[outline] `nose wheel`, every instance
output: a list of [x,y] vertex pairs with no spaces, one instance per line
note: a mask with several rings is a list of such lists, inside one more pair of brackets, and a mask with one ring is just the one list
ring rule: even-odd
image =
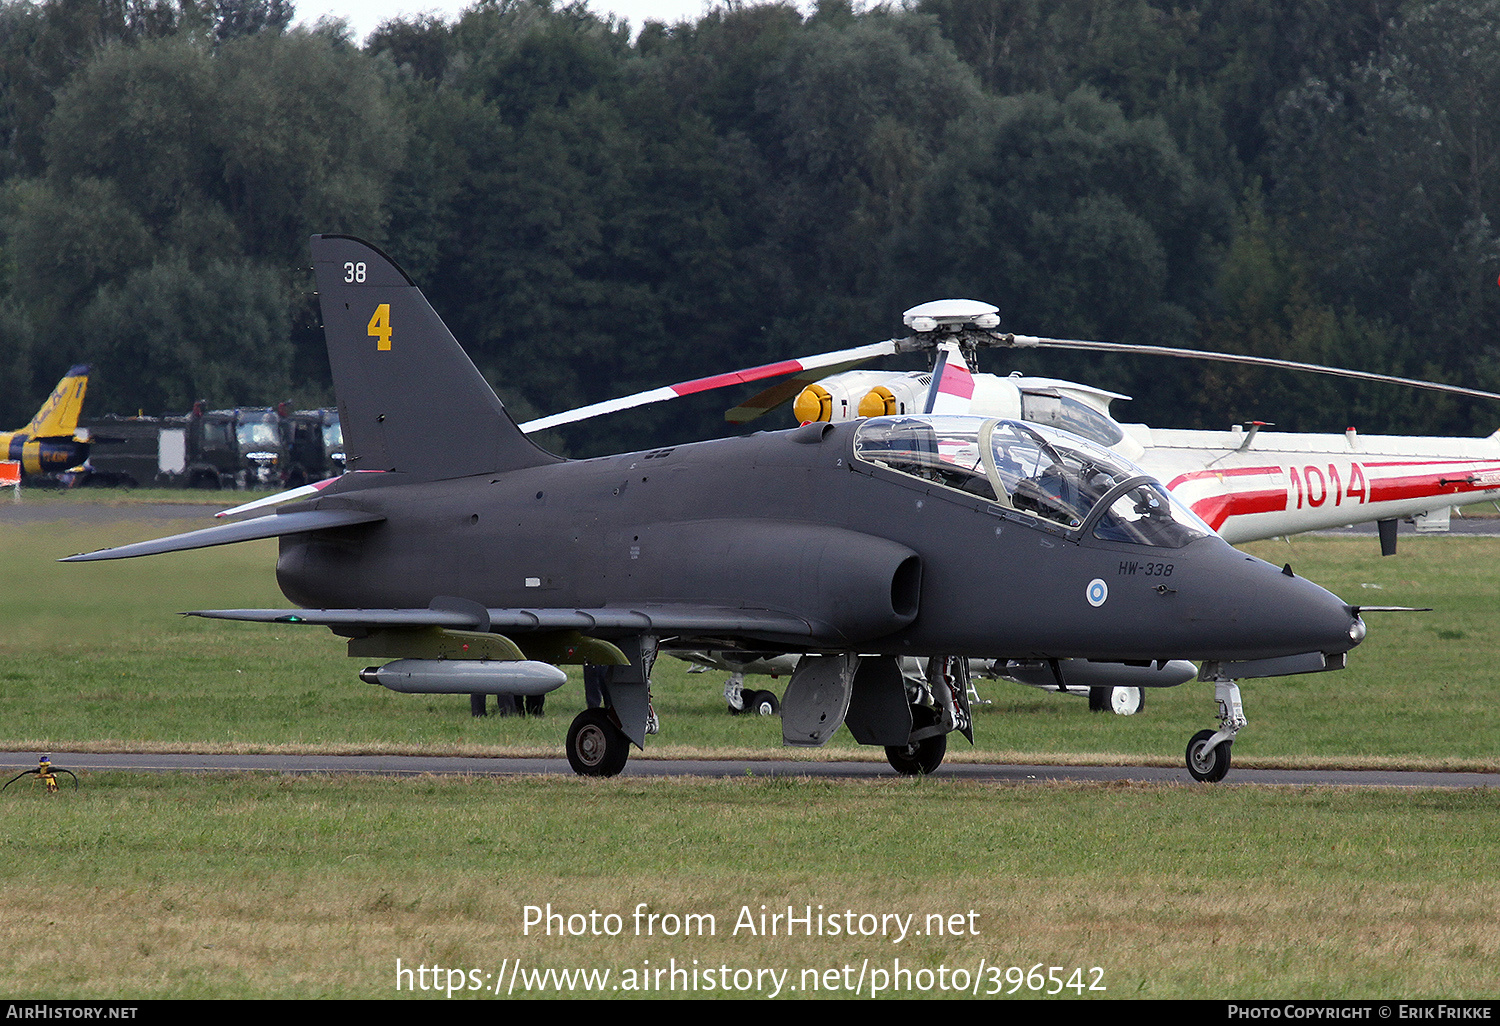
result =
[[743,688],[744,674],[736,672],[725,683],[725,697],[730,715],[746,714],[750,715],[771,716],[780,714],[780,702],[772,691],[756,690]]
[[1189,773],[1198,782],[1217,782],[1223,779],[1230,768],[1232,742],[1227,740],[1211,746],[1216,732],[1204,729],[1193,736],[1186,749],[1186,762]]
[[1187,769],[1195,781],[1212,783],[1223,780],[1230,768],[1232,743],[1237,734],[1247,723],[1243,711],[1240,693],[1235,681],[1224,678],[1215,678],[1215,690],[1219,716],[1219,727],[1218,731],[1204,730],[1197,733],[1189,740],[1185,755]]

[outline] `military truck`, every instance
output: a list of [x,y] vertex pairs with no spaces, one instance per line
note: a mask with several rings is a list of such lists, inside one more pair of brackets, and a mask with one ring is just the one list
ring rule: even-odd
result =
[[163,418],[142,416],[126,417],[111,414],[79,422],[81,431],[87,430],[91,445],[90,455],[81,468],[72,469],[63,476],[63,486],[116,487],[130,488],[156,485],[159,472],[159,437]]
[[316,409],[282,413],[283,438],[288,457],[282,476],[284,487],[293,488],[342,474],[345,468],[345,453],[338,410],[334,409]]
[[280,412],[273,408],[242,408],[230,410],[207,410],[201,401],[187,415],[155,417],[101,417],[87,424],[96,443],[81,484],[147,485],[213,489],[282,488],[289,461]]

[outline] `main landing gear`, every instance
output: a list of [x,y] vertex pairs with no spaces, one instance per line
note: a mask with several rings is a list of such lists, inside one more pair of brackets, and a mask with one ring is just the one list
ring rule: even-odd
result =
[[[906,744],[884,746],[888,763],[900,774],[911,776],[932,774],[941,766],[946,754],[949,733],[956,730],[973,739],[968,697],[971,689],[968,660],[960,657],[932,657],[919,677],[910,672],[903,675],[911,717],[911,728]],[[907,669],[916,670],[915,663]]]
[[911,709],[913,720],[912,736],[904,746],[885,746],[885,753],[889,764],[899,773],[910,776],[932,774],[940,767],[946,754],[947,742],[947,731],[939,726],[939,714],[933,709],[915,704]]
[[1217,676],[1214,680],[1219,719],[1219,731],[1204,730],[1197,733],[1190,739],[1186,751],[1186,766],[1194,780],[1202,782],[1217,782],[1223,780],[1230,768],[1232,743],[1237,734],[1246,724],[1239,689],[1235,680]]
[[656,638],[643,635],[619,640],[617,647],[629,663],[584,664],[584,689],[588,707],[571,722],[566,739],[566,753],[572,770],[583,776],[610,777],[618,774],[625,768],[631,744],[642,747],[646,736],[658,732],[659,722],[651,702],[650,675],[656,656]]
[[1089,707],[1091,711],[1098,712],[1110,711],[1118,715],[1135,715],[1144,705],[1144,688],[1115,686],[1113,687],[1090,687],[1089,692]]

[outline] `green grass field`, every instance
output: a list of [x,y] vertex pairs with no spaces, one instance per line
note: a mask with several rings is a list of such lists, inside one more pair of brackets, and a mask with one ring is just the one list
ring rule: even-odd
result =
[[[581,979],[525,982],[530,972],[609,968],[608,994],[716,996],[837,996],[881,982],[896,996],[1035,996],[1058,966],[1062,1000],[1083,997],[1494,997],[1500,940],[1500,805],[1494,792],[1166,785],[988,785],[949,780],[397,779],[87,774],[79,791],[49,796],[25,778],[0,798],[0,993],[29,997],[396,997],[494,997],[496,979],[522,982],[513,996],[583,996]],[[191,522],[0,524],[0,745],[9,750],[188,749],[554,753],[583,696],[576,681],[550,696],[544,719],[470,718],[466,698],[401,696],[359,682],[340,641],[323,629],[213,623],[174,615],[198,607],[283,604],[273,578],[274,545],[258,543],[118,563],[62,565],[57,555],[190,529]],[[1250,547],[1356,602],[1437,606],[1435,613],[1376,616],[1348,671],[1244,684],[1249,725],[1235,745],[1235,765],[1412,766],[1495,769],[1500,735],[1487,662],[1497,640],[1500,539],[1403,538],[1400,556],[1382,561],[1374,540],[1305,538]],[[1187,736],[1212,722],[1212,690],[1200,683],[1151,694],[1137,717],[1089,714],[1085,702],[991,681],[976,717],[977,747],[954,743],[950,758],[1180,763]],[[664,659],[654,687],[664,731],[646,753],[782,754],[778,720],[725,715],[719,674],[695,675]],[[766,937],[733,926],[762,907],[910,919],[963,924],[955,935]],[[526,929],[526,906],[548,906],[584,931],[575,937]],[[668,925],[710,916],[713,936],[661,935]],[[635,933],[633,913],[643,903],[660,925],[651,937]],[[829,747],[840,758],[862,753],[844,735]],[[601,927],[618,915],[618,935],[592,935],[589,915]]]
[[[933,780],[578,780],[301,778],[98,774],[76,794],[8,793],[0,833],[0,989],[15,997],[398,997],[396,964],[470,971],[605,969],[630,994],[629,972],[675,965],[786,974],[779,997],[813,996],[806,973],[837,971],[839,997],[862,969],[928,971],[891,991],[898,996],[1008,996],[1007,968],[1060,967],[1105,991],[1063,991],[1057,998],[1493,997],[1500,944],[1500,883],[1495,880],[1495,799],[1488,793],[1256,787],[981,785]],[[759,913],[794,910],[913,917],[917,930],[898,936],[762,935]],[[551,934],[525,927],[528,904],[564,917]],[[673,918],[713,916],[714,933],[671,934]],[[508,997],[584,995],[553,980]],[[940,989],[938,972],[968,973],[966,994]],[[654,935],[636,931],[633,913],[642,904],[658,917]],[[478,978],[483,991],[455,996],[493,997],[494,976]],[[771,997],[766,976],[742,996]],[[746,909],[758,929],[735,932]],[[937,936],[926,917],[942,916],[946,932]]]

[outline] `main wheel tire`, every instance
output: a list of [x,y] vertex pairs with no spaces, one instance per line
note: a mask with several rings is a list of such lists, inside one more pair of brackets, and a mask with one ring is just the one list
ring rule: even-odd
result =
[[586,776],[611,777],[621,772],[627,762],[630,741],[610,720],[604,709],[591,708],[583,711],[575,718],[569,729],[566,743],[568,760],[575,773]]
[[[940,767],[946,753],[947,734],[938,734],[899,746],[886,746],[885,751],[888,762],[898,773],[911,776],[932,774]],[[912,706],[913,730],[935,724],[938,720],[933,710],[919,706]]]
[[886,746],[885,751],[888,762],[899,774],[911,776],[932,774],[940,767],[945,756],[947,744],[947,734],[940,734],[901,746]]
[[470,694],[471,706],[471,715],[476,718],[487,716],[487,694]]
[[1217,782],[1223,780],[1230,768],[1232,741],[1223,741],[1211,751],[1205,751],[1207,743],[1214,735],[1215,731],[1203,730],[1193,736],[1186,749],[1186,762],[1189,773],[1198,782]]
[[780,704],[778,699],[771,691],[762,691],[747,692],[744,701],[746,712],[756,715],[765,716],[780,715]]

